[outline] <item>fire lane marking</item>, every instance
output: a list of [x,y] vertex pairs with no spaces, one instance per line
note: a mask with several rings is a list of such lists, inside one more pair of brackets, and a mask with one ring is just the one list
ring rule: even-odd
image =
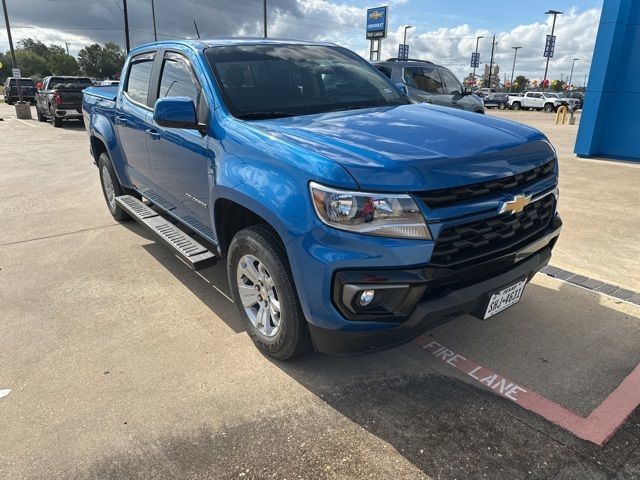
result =
[[416,340],[416,344],[426,353],[434,358],[455,368],[470,378],[473,383],[477,383],[501,396],[510,400],[522,407],[539,415],[582,439],[600,445],[606,443],[640,404],[640,363],[606,399],[585,418],[575,413],[539,394],[524,387],[457,353],[436,341],[431,336],[423,335]]

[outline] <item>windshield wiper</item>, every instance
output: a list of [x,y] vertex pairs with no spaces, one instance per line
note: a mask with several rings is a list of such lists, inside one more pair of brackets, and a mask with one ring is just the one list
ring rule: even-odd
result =
[[291,117],[297,115],[289,112],[271,111],[266,112],[249,112],[237,115],[236,117],[242,119],[266,119],[274,118]]

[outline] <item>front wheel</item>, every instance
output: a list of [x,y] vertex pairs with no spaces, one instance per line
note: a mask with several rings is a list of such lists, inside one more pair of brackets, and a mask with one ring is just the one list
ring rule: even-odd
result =
[[550,113],[554,111],[554,105],[552,104],[547,104],[544,106],[544,110],[546,113]]
[[280,360],[290,359],[306,351],[310,344],[307,325],[298,300],[284,247],[270,228],[264,225],[258,225],[241,230],[234,237],[229,248],[227,266],[229,282],[235,304],[244,319],[249,335],[259,350],[265,354]]
[[124,221],[129,219],[128,215],[117,203],[115,198],[124,194],[122,187],[118,180],[108,155],[106,153],[102,153],[99,158],[98,164],[99,173],[103,194],[109,210],[114,219],[118,221]]

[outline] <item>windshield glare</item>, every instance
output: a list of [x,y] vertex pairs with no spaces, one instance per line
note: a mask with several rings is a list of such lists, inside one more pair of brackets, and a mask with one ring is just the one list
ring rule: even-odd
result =
[[382,74],[353,52],[339,47],[311,45],[248,45],[213,47],[205,52],[221,90],[227,106],[232,114],[239,118],[256,119],[300,115],[370,107],[405,105],[407,101]]

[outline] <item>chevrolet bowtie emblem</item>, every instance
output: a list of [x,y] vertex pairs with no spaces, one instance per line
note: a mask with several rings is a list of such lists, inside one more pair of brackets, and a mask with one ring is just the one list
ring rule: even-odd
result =
[[501,214],[507,212],[513,214],[517,213],[522,212],[525,207],[531,202],[531,195],[527,196],[523,195],[517,195],[512,198],[512,200],[504,201],[501,203],[499,213]]
[[377,10],[375,10],[369,14],[369,19],[373,20],[377,20],[383,17],[384,15],[383,13]]

